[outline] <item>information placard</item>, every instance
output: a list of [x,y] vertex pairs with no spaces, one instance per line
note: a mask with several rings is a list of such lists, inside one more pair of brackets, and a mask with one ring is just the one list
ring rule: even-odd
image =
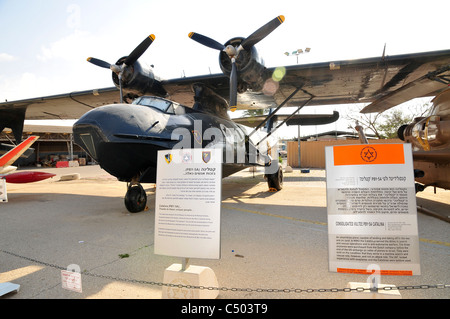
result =
[[326,147],[326,173],[329,247],[329,270],[335,272],[367,274],[366,268],[373,263],[380,267],[380,275],[420,275],[419,243],[417,221],[417,213],[411,145],[407,144],[364,144]]
[[77,272],[69,271],[65,270],[61,270],[62,288],[80,293],[82,293],[81,273]]
[[155,254],[174,256],[188,258],[220,259],[220,221],[221,199],[222,155],[222,149],[175,149],[171,150],[158,152],[155,210]]

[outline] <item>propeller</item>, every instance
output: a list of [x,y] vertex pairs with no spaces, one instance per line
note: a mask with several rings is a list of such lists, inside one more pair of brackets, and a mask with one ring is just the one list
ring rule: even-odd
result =
[[231,45],[224,46],[224,45],[206,36],[193,32],[189,32],[189,37],[195,41],[210,48],[223,51],[228,55],[231,60],[231,64],[232,66],[230,76],[230,108],[232,111],[236,110],[237,98],[237,73],[236,60],[240,51],[244,50],[248,51],[256,44],[262,40],[284,22],[285,19],[283,15],[280,15],[270,21],[261,27],[241,42],[239,46],[235,47]]
[[122,64],[119,65],[115,64],[111,64],[105,61],[96,58],[90,57],[86,60],[95,65],[100,67],[109,69],[117,74],[119,80],[120,94],[120,102],[123,103],[122,80],[122,76],[124,72],[128,67],[132,65],[137,61],[153,42],[155,39],[155,35],[151,34],[140,43],[125,59]]

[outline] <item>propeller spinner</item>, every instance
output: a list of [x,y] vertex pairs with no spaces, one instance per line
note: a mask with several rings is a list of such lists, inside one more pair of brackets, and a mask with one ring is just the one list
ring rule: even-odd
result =
[[230,76],[230,108],[233,112],[236,108],[237,100],[237,73],[236,60],[240,51],[244,50],[248,51],[256,44],[263,39],[283,23],[285,19],[283,15],[280,15],[273,19],[246,38],[236,47],[232,45],[225,46],[222,44],[206,36],[193,32],[189,33],[189,37],[195,41],[208,47],[225,52],[231,60],[232,66]]
[[100,67],[109,69],[117,74],[119,80],[120,94],[120,102],[123,103],[122,80],[122,76],[129,66],[131,66],[137,61],[153,42],[155,39],[155,35],[151,34],[151,35],[144,39],[125,59],[122,64],[118,65],[119,64],[111,64],[102,60],[96,58],[90,57],[86,60],[95,65]]

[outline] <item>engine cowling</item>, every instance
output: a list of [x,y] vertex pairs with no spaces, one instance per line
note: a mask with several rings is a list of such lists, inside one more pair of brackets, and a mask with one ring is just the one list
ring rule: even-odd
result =
[[[163,97],[167,95],[167,93],[161,84],[161,82],[155,76],[151,68],[147,68],[137,61],[131,65],[126,67],[122,75],[122,88],[125,94],[138,95],[136,96],[147,95],[155,95]],[[115,85],[118,89],[120,87],[119,82],[118,74],[112,71],[112,78]],[[127,57],[123,57],[117,61],[115,65],[122,65]]]
[[[265,68],[263,59],[259,55],[255,47],[254,46],[247,50],[241,50],[236,60],[236,64],[238,76],[238,83],[237,92],[242,93],[249,89],[256,91],[262,90],[265,80],[263,76]],[[232,66],[230,58],[224,51],[221,51],[219,57],[220,68],[225,75],[230,76]],[[225,46],[230,45],[237,47],[245,39],[241,37],[237,37],[229,40],[225,43]]]

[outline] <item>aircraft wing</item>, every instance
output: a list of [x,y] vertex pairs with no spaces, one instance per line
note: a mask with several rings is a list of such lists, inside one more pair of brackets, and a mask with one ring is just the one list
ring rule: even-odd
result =
[[119,98],[119,90],[115,87],[93,90],[82,91],[50,96],[0,103],[0,112],[4,112],[7,110],[27,110],[26,115],[26,119],[32,120],[51,119],[77,119],[89,110],[102,105],[118,102]]
[[[302,64],[284,67],[280,71],[285,73],[284,77],[278,83],[279,87],[275,94],[269,95],[259,92],[246,92],[238,95],[238,109],[267,108],[276,107],[285,101],[297,88],[301,88],[284,106],[300,106],[314,96],[308,105],[321,105],[363,103],[373,103],[363,112],[381,112],[393,106],[418,97],[434,96],[447,87],[448,83],[447,77],[450,77],[450,50],[430,52],[378,57],[362,59],[309,64]],[[169,94],[169,98],[186,105],[193,105],[192,84],[198,82],[204,83],[218,94],[228,100],[229,92],[229,78],[221,74],[175,79],[163,82],[163,86]],[[267,68],[265,77],[270,79],[276,70],[281,68]]]
[[[417,97],[434,96],[449,85],[435,80],[450,77],[450,50],[361,59],[308,64],[301,64],[284,67],[285,75],[279,83],[279,87],[274,95],[267,95],[261,92],[246,92],[238,95],[238,105],[242,109],[269,108],[279,106],[297,87],[302,89],[284,106],[299,106],[314,96],[308,105],[321,105],[363,103],[383,104],[388,98],[393,100],[392,96],[397,96],[397,102],[391,102],[390,105]],[[116,87],[84,91],[11,102],[0,103],[0,115],[12,110],[27,110],[25,119],[76,119],[89,110],[102,105],[119,102],[119,93]],[[168,93],[167,98],[191,107],[194,103],[192,85],[199,82],[203,83],[212,89],[219,95],[228,100],[229,96],[229,78],[222,74],[213,74],[164,80],[160,83]],[[265,76],[270,79],[277,68],[267,68]]]
[[[276,93],[277,103],[283,99],[297,86],[301,85],[299,79],[304,81],[303,89],[315,97],[308,105],[340,104],[355,103],[377,103],[388,95],[414,83],[428,74],[442,68],[450,66],[450,50],[402,55],[370,58],[358,60],[342,61],[290,67],[286,69],[286,75],[280,84],[280,90]],[[396,94],[403,97],[398,104],[418,97],[433,96],[445,89],[445,85],[438,82],[414,93],[412,89],[408,95]],[[300,96],[294,98],[288,103],[297,105],[307,100],[308,96]],[[428,82],[435,82],[429,78]]]
[[119,90],[115,87],[94,90],[90,90],[50,96],[27,99],[9,102],[4,102],[0,103],[0,133],[5,128],[11,128],[15,137],[16,141],[20,141],[23,129],[23,122],[25,119],[32,120],[55,119],[77,119],[86,112],[94,108],[102,105],[115,103],[119,102]]
[[424,75],[379,98],[361,110],[362,113],[382,112],[390,108],[415,98],[420,97],[435,96],[447,88],[450,83],[450,64],[448,64],[443,67],[435,71],[431,71]]
[[12,164],[40,137],[36,136],[30,136],[24,141],[0,157],[0,168],[3,168]]
[[[238,95],[238,109],[273,108],[285,102],[284,106],[301,106],[309,100],[308,105],[320,105],[362,103],[371,103],[362,112],[378,112],[416,97],[433,96],[447,87],[450,81],[450,50],[430,52],[332,62],[294,65],[281,68],[284,77],[275,84],[278,88],[273,95],[250,91]],[[0,103],[0,132],[6,127],[11,128],[17,141],[21,140],[24,119],[76,119],[91,109],[103,105],[119,102],[119,90],[115,87],[91,90],[10,102]],[[229,78],[222,74],[213,74],[160,81],[161,85],[168,94],[167,98],[188,106],[194,105],[193,84],[199,82],[204,84],[228,101],[229,95]],[[270,80],[278,68],[266,68],[263,77]],[[300,89],[291,98],[287,99],[296,89]]]

